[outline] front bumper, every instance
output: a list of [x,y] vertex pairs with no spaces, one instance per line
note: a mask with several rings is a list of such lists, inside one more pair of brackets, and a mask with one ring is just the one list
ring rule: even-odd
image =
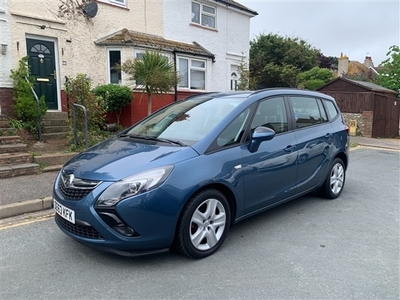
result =
[[172,244],[174,238],[176,225],[181,207],[181,203],[175,198],[168,193],[164,191],[160,187],[149,192],[138,195],[134,197],[125,199],[121,201],[110,211],[121,219],[125,225],[131,228],[135,231],[135,236],[125,236],[120,233],[111,227],[105,221],[94,206],[95,201],[102,191],[110,185],[110,182],[103,182],[80,200],[71,200],[66,198],[63,193],[58,187],[60,176],[57,176],[53,192],[53,198],[62,205],[74,211],[75,213],[75,225],[56,214],[55,221],[59,228],[66,234],[77,241],[87,246],[127,256],[134,256],[161,252],[165,252]]

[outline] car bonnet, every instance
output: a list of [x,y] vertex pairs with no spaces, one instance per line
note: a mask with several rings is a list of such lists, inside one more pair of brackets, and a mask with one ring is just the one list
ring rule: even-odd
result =
[[190,147],[171,146],[162,143],[135,142],[131,140],[114,137],[99,144],[75,156],[64,165],[63,170],[68,174],[73,174],[78,178],[90,180],[115,181],[145,170],[167,165],[171,165],[199,155]]

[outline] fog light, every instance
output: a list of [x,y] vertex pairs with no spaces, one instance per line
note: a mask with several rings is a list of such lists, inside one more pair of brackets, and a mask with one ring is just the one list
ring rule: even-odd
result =
[[128,237],[132,237],[137,236],[136,232],[131,228],[129,226],[125,226],[121,224],[121,225],[114,226],[113,229],[119,233],[123,235]]

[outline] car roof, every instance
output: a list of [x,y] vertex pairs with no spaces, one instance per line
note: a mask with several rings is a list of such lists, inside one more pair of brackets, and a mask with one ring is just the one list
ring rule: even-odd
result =
[[233,97],[238,98],[236,97],[248,98],[251,96],[260,96],[256,98],[262,98],[270,96],[279,95],[289,95],[310,96],[322,98],[329,99],[333,100],[334,99],[330,96],[320,92],[308,90],[304,90],[295,88],[290,88],[284,87],[286,88],[268,88],[259,90],[249,91],[239,91],[217,92],[211,92],[193,95],[186,98],[186,99],[190,99],[195,98],[200,100],[200,98],[205,100],[209,100],[213,98],[228,98]]

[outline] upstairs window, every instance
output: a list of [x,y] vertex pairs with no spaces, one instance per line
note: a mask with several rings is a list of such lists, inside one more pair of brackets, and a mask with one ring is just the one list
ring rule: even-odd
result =
[[98,0],[96,1],[105,3],[114,4],[119,6],[123,6],[126,7],[127,5],[127,0]]
[[203,4],[196,2],[192,2],[192,17],[191,21],[194,23],[207,27],[216,28],[216,7],[211,6]]

